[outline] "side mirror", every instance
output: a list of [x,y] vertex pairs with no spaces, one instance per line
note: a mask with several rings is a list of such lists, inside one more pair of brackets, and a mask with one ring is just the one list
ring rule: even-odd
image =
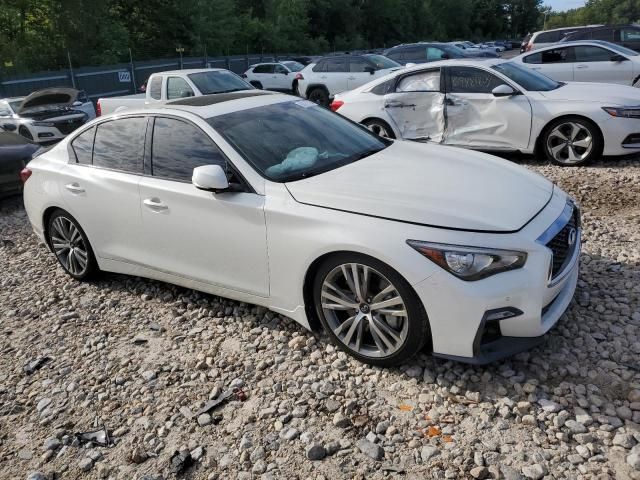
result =
[[618,62],[627,61],[628,59],[622,55],[618,54],[614,54],[614,55],[610,57],[610,61],[614,62]]
[[508,85],[504,84],[501,84],[496,87],[492,90],[492,94],[496,97],[505,97],[514,95],[516,92],[513,88]]
[[229,183],[226,174],[220,165],[204,165],[193,169],[192,184],[199,189],[216,193],[221,193],[229,188]]
[[376,69],[374,67],[370,66],[366,66],[364,69],[364,71],[370,73],[372,76],[375,73]]
[[9,132],[14,131],[16,131],[17,128],[16,125],[12,124],[3,124],[2,127],[5,130]]

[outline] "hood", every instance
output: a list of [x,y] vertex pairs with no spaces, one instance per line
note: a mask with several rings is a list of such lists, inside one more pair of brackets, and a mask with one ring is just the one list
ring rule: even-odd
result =
[[417,224],[463,230],[507,233],[519,230],[535,216],[550,200],[554,185],[542,176],[494,156],[457,148],[405,141],[395,141],[392,145],[379,153],[326,173],[285,184],[296,201],[311,205]]
[[629,86],[613,84],[578,82],[566,82],[566,84],[554,90],[539,92],[543,97],[554,100],[567,101],[579,101],[592,103],[595,101],[604,106],[611,105],[640,105],[640,89]]
[[26,97],[18,108],[16,113],[20,114],[32,108],[47,106],[64,107],[70,107],[77,99],[79,91],[75,89],[65,88],[49,88],[36,91]]

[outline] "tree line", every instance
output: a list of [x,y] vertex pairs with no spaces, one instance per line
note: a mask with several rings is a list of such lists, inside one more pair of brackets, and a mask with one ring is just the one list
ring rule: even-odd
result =
[[563,12],[551,12],[546,23],[547,28],[556,28],[568,26],[572,26],[598,24],[626,24],[640,22],[640,0],[587,0],[584,7],[570,10]]
[[266,52],[273,53],[310,53],[388,47],[404,42],[431,40],[518,38],[539,25],[542,0],[0,0],[0,68],[7,72],[20,72],[67,68],[70,55],[74,66],[102,65],[129,61],[129,51],[136,61],[177,55],[176,48],[184,49],[184,55],[208,56]]

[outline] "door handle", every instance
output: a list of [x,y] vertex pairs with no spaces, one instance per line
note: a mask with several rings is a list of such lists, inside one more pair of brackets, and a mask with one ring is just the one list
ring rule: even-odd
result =
[[355,80],[356,78],[357,77],[351,76],[347,78],[349,79],[347,80]]
[[532,70],[541,70],[541,67],[531,67]]
[[155,198],[148,198],[143,201],[143,204],[152,210],[157,211],[159,211],[168,210],[168,206],[162,202],[161,203],[160,199],[153,197]]
[[69,191],[74,194],[78,194],[86,192],[85,191],[85,189],[81,187],[78,183],[77,184],[76,182],[65,185],[65,188]]
[[384,105],[384,108],[403,108],[408,107],[406,108],[416,107],[416,105],[414,104],[407,104],[400,102],[389,102]]
[[586,69],[589,67],[586,65],[578,65],[577,64],[576,69]]

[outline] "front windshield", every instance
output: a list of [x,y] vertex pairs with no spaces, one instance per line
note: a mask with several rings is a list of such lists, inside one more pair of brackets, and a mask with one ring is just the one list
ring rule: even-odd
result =
[[297,72],[303,69],[304,65],[298,62],[294,61],[285,61],[281,63],[286,66],[291,72]]
[[12,110],[15,112],[23,102],[23,98],[19,98],[21,99],[9,100],[8,102]]
[[209,118],[208,123],[228,141],[238,153],[242,156],[263,176],[273,181],[280,182],[295,181],[325,172],[359,160],[386,148],[391,142],[386,140],[347,120],[339,115],[306,100],[295,100],[247,109]]
[[506,76],[528,91],[549,91],[554,90],[562,86],[563,84],[555,81],[542,74],[511,62],[505,62],[493,66],[492,68]]
[[376,68],[380,69],[397,68],[401,67],[401,65],[393,60],[387,57],[382,55],[371,54],[369,55],[365,55],[366,58],[375,64]]
[[188,76],[190,80],[194,83],[200,92],[204,95],[254,89],[253,87],[238,76],[229,71],[209,71],[190,74]]
[[466,57],[464,50],[454,45],[437,45],[438,48],[440,48],[449,54],[450,58],[462,58]]

